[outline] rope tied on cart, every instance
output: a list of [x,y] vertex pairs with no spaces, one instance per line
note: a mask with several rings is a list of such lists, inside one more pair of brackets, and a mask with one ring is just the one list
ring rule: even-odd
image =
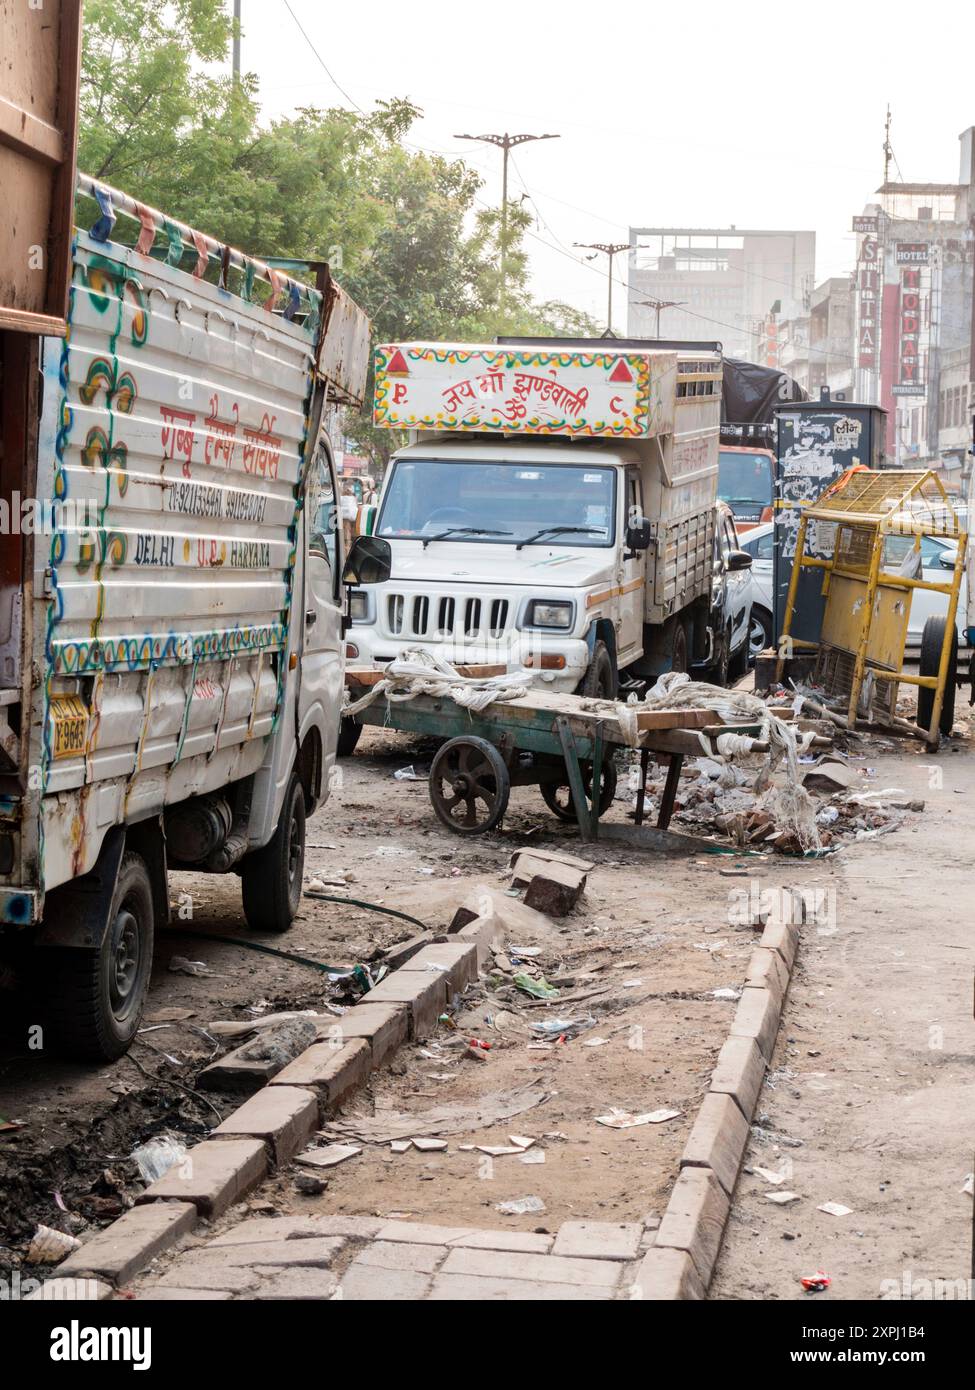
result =
[[536,678],[537,673],[526,670],[487,677],[464,677],[445,659],[423,650],[411,649],[385,667],[384,678],[359,699],[345,704],[342,711],[344,717],[353,717],[384,696],[389,704],[410,701],[422,695],[440,698],[448,697],[458,705],[474,712],[481,712],[497,701],[507,701],[525,697]]

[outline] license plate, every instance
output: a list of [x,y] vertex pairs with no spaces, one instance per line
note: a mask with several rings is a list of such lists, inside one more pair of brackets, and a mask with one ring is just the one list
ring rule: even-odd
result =
[[68,758],[82,756],[86,752],[89,713],[84,703],[78,696],[59,696],[51,700],[51,714],[53,729],[53,759]]

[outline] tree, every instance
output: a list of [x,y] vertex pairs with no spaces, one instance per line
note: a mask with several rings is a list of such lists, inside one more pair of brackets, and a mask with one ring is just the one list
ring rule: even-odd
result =
[[[262,125],[252,76],[235,82],[225,70],[233,26],[222,0],[126,0],[86,0],[79,152],[79,167],[222,241],[257,255],[326,260],[373,321],[374,340],[419,339],[489,340],[499,333],[594,332],[591,320],[560,303],[535,304],[531,298],[523,236],[531,218],[522,207],[509,204],[505,305],[500,306],[500,211],[477,206],[481,179],[462,161],[416,151],[405,140],[420,110],[404,98],[381,102],[368,114],[340,109],[301,108],[292,116]],[[348,420],[348,429],[381,468],[398,439],[371,429],[368,410]]]

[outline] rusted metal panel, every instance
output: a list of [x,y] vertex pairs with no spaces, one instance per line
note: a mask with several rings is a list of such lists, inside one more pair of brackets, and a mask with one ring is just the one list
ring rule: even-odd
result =
[[361,406],[365,398],[370,348],[370,323],[368,317],[335,281],[331,280],[326,288],[325,331],[322,340],[318,364],[319,374],[328,382],[330,398],[338,404]]
[[48,0],[42,5],[27,4],[25,0],[0,0],[0,215],[0,328],[47,334],[64,334],[71,263],[71,217],[74,194],[81,21],[81,0]]

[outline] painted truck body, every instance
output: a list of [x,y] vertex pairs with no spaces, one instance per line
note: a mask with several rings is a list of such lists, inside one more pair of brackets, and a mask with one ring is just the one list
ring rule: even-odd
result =
[[[325,274],[318,291],[82,176],[78,191],[98,216],[91,232],[77,231],[66,337],[40,340],[37,387],[27,386],[19,474],[5,451],[4,499],[37,497],[44,521],[21,531],[5,556],[0,664],[0,907],[5,943],[30,936],[43,995],[53,999],[54,1031],[92,1055],[117,1055],[134,1031],[132,1006],[87,1031],[65,1014],[57,993],[116,943],[124,959],[114,993],[144,989],[153,928],[167,918],[166,866],[241,874],[250,925],[273,931],[288,927],[300,892],[304,817],[325,797],[336,745],[344,662],[341,530],[333,526],[335,472],[322,422],[326,399],[354,401],[364,390],[368,322]],[[147,941],[130,941],[147,882],[155,906]],[[141,869],[146,871],[127,907],[117,896]],[[139,233],[134,245],[124,245],[115,221]]]
[[[392,576],[387,584],[353,595],[351,640],[360,663],[382,665],[409,648],[425,648],[459,664],[541,668],[557,690],[607,690],[607,654],[615,692],[617,672],[648,675],[707,656],[713,644],[708,625],[714,574],[714,536],[722,359],[717,351],[618,351],[611,343],[586,350],[531,346],[399,344],[376,349],[375,424],[413,431],[412,442],[392,459],[371,529],[392,545]],[[461,531],[440,536],[454,522]]]

